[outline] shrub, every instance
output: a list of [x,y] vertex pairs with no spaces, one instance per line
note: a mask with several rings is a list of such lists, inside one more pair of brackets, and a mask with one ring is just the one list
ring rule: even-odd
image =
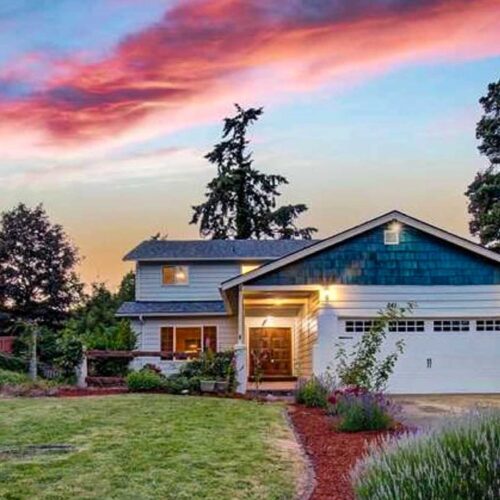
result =
[[312,407],[327,408],[327,400],[330,389],[327,384],[322,378],[314,376],[304,381],[299,381],[298,387],[296,393],[296,403],[303,404],[308,407]]
[[392,425],[394,416],[397,411],[397,407],[388,399],[382,394],[371,393],[358,387],[335,391],[328,399],[330,413],[337,414],[341,418],[337,428],[342,431],[349,432],[353,432],[373,430],[382,430],[387,429]]
[[234,390],[236,383],[236,375],[234,365],[234,351],[231,350],[215,353],[209,350],[202,353],[199,359],[190,361],[181,368],[179,374],[189,379],[194,379],[192,386],[197,388],[195,392],[199,391],[199,379],[204,379],[223,380],[228,382],[228,389],[230,392]]
[[166,392],[173,394],[180,394],[185,391],[192,392],[199,392],[199,379],[195,378],[188,378],[180,374],[176,374],[168,377],[166,379],[163,386]]
[[481,413],[475,413],[449,423],[442,428],[422,434],[406,435],[399,438],[387,438],[382,447],[372,447],[369,455],[357,465],[352,476],[355,491],[358,499],[373,499],[396,500],[404,498],[497,499],[500,488],[500,411],[490,411]]
[[57,384],[44,380],[33,381],[25,374],[0,369],[0,387],[2,394],[10,396],[27,396],[31,397],[52,396],[57,394],[58,390]]
[[0,387],[7,385],[13,385],[26,383],[30,381],[27,375],[22,373],[1,369],[0,370]]
[[142,370],[129,373],[126,378],[126,382],[129,390],[133,392],[160,390],[164,389],[165,385],[165,378],[161,375],[149,369],[142,369]]
[[26,372],[28,367],[28,363],[23,359],[19,357],[8,355],[0,352],[0,369],[18,372]]

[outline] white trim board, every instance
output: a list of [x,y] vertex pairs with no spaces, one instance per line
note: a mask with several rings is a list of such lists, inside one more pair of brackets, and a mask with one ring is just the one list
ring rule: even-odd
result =
[[395,221],[414,228],[441,239],[500,264],[500,255],[476,243],[448,232],[409,216],[398,211],[392,211],[367,222],[354,227],[303,249],[290,254],[282,258],[266,264],[254,270],[226,281],[222,283],[221,288],[223,292],[233,287],[244,283],[263,275],[309,256],[345,241],[384,224]]

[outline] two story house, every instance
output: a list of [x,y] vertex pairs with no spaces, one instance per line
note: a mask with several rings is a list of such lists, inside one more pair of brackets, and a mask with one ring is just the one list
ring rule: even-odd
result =
[[239,391],[245,392],[254,370],[252,353],[267,351],[262,366],[266,380],[290,380],[322,373],[334,366],[336,350],[341,343],[349,350],[372,325],[378,313],[390,302],[404,306],[411,301],[416,306],[411,315],[390,324],[385,349],[390,350],[397,339],[403,338],[406,345],[390,382],[389,391],[395,393],[439,393],[500,392],[500,255],[472,242],[397,211],[393,211],[321,241],[265,240],[144,241],[126,255],[125,260],[136,262],[136,301],[122,304],[117,315],[129,318],[139,338],[133,368],[149,363],[155,364],[168,374],[206,349],[217,350],[235,349],[237,354]]

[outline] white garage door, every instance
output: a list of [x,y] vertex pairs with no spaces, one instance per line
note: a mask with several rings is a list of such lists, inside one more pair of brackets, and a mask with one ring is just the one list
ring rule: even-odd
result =
[[[429,393],[500,393],[500,318],[415,318],[393,322],[390,326],[384,349],[385,353],[392,352],[395,341],[401,338],[405,341],[404,353],[400,357],[389,383],[388,391],[394,393],[424,394]],[[341,319],[338,340],[348,348],[358,341],[364,331],[370,330],[373,320],[365,318],[351,318]]]

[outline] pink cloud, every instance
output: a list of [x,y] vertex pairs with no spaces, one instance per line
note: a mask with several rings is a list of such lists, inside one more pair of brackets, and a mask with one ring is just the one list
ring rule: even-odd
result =
[[49,145],[70,148],[93,141],[118,137],[138,127],[151,133],[154,128],[164,131],[206,118],[224,103],[250,95],[269,94],[283,97],[283,93],[302,91],[321,85],[366,78],[400,65],[422,61],[463,60],[500,54],[499,6],[497,0],[436,0],[405,2],[399,0],[381,3],[357,0],[347,3],[326,0],[315,3],[313,8],[301,1],[284,2],[265,0],[185,0],[166,12],[159,22],[122,40],[107,58],[92,63],[79,60],[56,64],[41,89],[22,99],[0,99],[0,110],[5,134],[17,128]]

